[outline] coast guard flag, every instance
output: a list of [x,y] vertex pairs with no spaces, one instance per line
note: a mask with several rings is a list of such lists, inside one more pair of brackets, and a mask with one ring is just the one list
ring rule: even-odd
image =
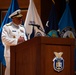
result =
[[58,37],[58,33],[57,32],[58,28],[58,24],[56,11],[55,4],[54,0],[51,1],[53,2],[51,10],[48,21],[47,22],[45,27],[45,31],[47,35],[47,36],[52,37]]
[[[24,25],[26,32],[26,33],[28,37],[28,39],[30,39],[36,36],[45,36],[45,32],[40,18],[38,14],[37,10],[33,1],[34,0],[30,0],[30,2],[28,10],[25,21]],[[32,37],[30,36],[33,35]],[[32,33],[33,32],[35,33]]]
[[15,10],[19,9],[18,3],[17,0],[12,0],[12,1],[5,16],[1,25],[0,30],[0,63],[1,61],[3,65],[6,66],[5,60],[4,57],[4,47],[1,40],[1,35],[2,29],[5,24],[10,22],[11,20],[9,17],[9,15],[15,11]]
[[68,2],[66,2],[66,7],[64,12],[60,20],[58,26],[59,24],[60,35],[61,37],[66,38],[75,38],[75,33],[74,26],[71,13],[70,8]]

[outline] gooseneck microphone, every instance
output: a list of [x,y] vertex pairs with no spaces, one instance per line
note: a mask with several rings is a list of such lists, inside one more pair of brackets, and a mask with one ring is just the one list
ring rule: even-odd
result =
[[35,24],[28,24],[34,26],[36,26],[39,30],[40,26],[36,24]]
[[28,24],[36,27],[46,35],[45,31],[43,31],[43,29],[39,26],[41,25],[35,24]]

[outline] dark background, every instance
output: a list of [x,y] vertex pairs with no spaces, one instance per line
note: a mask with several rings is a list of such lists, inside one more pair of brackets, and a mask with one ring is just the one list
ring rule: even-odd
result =
[[[42,10],[41,15],[42,20],[44,27],[46,23],[46,21],[47,21],[51,10],[52,0],[41,0],[41,9],[42,7],[41,12]],[[66,0],[55,0],[55,5],[57,13],[58,21],[58,23],[65,9],[66,5]],[[74,23],[75,29],[76,31],[76,0],[69,0],[69,4],[72,16],[73,21]]]

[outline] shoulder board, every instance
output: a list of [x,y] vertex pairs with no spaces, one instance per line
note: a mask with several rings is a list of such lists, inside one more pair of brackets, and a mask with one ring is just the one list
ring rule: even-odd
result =
[[24,25],[20,25],[20,26],[24,28]]
[[25,26],[21,25],[19,26],[23,27]]
[[5,25],[8,26],[12,26],[9,24]]
[[9,24],[6,24],[6,26],[11,26],[11,23],[7,23]]

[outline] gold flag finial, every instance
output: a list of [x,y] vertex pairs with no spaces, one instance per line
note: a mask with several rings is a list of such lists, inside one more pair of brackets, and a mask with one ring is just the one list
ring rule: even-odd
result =
[[55,1],[53,0],[52,1],[55,5]]
[[65,1],[69,3],[69,0],[67,0]]

